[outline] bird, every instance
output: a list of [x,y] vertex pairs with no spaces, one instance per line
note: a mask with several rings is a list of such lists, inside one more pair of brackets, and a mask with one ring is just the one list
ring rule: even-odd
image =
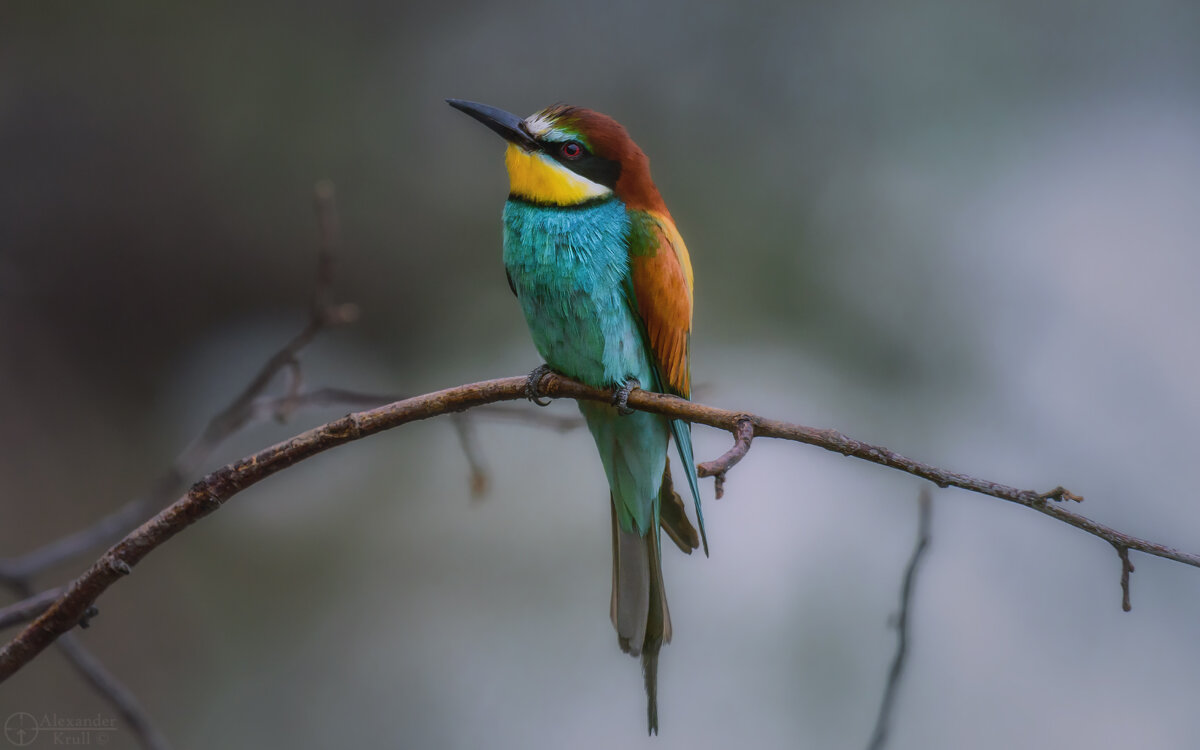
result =
[[[693,276],[689,253],[651,176],[647,157],[616,119],[587,108],[556,104],[523,118],[489,105],[449,98],[446,102],[494,131],[506,141],[505,159],[510,189],[503,211],[503,259],[509,286],[519,302],[534,343],[545,364],[529,374],[526,395],[539,404],[538,385],[548,370],[614,393],[612,403],[577,402],[598,449],[610,490],[613,563],[610,614],[622,651],[641,658],[649,733],[658,734],[657,677],[660,648],[672,638],[672,626],[662,577],[660,528],[687,555],[700,546],[708,553],[689,423],[627,408],[629,392],[637,388],[689,398]],[[695,507],[697,524],[693,527],[672,481],[667,452],[673,438]]]

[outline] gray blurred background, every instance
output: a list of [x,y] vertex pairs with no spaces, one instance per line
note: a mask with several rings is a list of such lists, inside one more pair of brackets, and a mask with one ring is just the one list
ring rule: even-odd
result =
[[[1189,1],[1051,3],[367,3],[6,3],[0,15],[0,556],[18,554],[85,524],[140,493],[305,318],[315,270],[314,181],[335,181],[343,225],[337,296],[362,306],[360,323],[327,335],[303,353],[308,384],[411,393],[529,371],[538,361],[501,271],[499,214],[506,190],[499,139],[442,103],[450,95],[528,113],[562,100],[615,115],[652,157],[655,177],[690,247],[697,280],[693,376],[702,401],[844,431],[938,465],[1035,490],[1062,484],[1088,497],[1081,512],[1134,534],[1200,551],[1195,471],[1200,304],[1200,6]],[[100,600],[101,616],[80,638],[136,693],[176,747],[862,747],[868,738],[895,638],[887,624],[916,530],[916,479],[805,447],[759,440],[716,503],[705,479],[711,559],[665,552],[675,636],[661,666],[662,736],[647,740],[639,667],[618,651],[608,618],[609,532],[603,475],[588,436],[482,419],[476,425],[492,488],[478,503],[449,421],[407,427],[321,456],[257,486],[156,552]],[[1133,612],[1120,612],[1119,559],[1106,544],[1027,510],[957,491],[937,491],[931,550],[915,594],[909,667],[893,726],[893,748],[1194,747],[1200,734],[1200,571],[1134,554]],[[0,714],[114,715],[52,649],[0,688]],[[212,460],[214,467],[344,411],[311,412],[239,435]],[[719,455],[729,437],[698,427],[697,458]],[[89,556],[39,578],[46,587],[78,575]]]

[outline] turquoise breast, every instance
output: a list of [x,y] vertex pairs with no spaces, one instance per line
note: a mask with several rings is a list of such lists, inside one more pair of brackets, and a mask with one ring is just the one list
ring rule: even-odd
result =
[[[539,353],[554,370],[595,387],[610,387],[635,377],[645,388],[658,390],[632,300],[628,244],[630,222],[623,203],[614,198],[604,202],[573,207],[547,207],[509,199],[504,210],[504,263]],[[609,482],[619,527],[643,536],[657,526],[657,499],[666,460],[668,420],[643,411],[622,417],[608,404],[580,401],[579,406],[596,443]]]
[[613,386],[635,376],[645,387],[653,387],[654,380],[630,297],[628,238],[631,226],[624,204],[615,197],[603,202],[573,207],[542,206],[509,199],[504,208],[504,264],[523,310],[536,347],[546,362],[558,372],[597,387]]

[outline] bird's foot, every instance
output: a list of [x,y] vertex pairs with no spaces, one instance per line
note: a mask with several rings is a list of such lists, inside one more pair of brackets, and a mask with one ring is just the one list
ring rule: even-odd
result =
[[625,416],[634,413],[635,410],[628,407],[628,399],[631,392],[636,389],[640,389],[640,381],[633,377],[627,379],[623,385],[614,391],[611,403],[616,407],[619,414]]
[[546,375],[554,372],[552,368],[546,364],[542,364],[531,372],[527,378],[525,388],[525,394],[528,399],[535,404],[543,407],[549,405],[552,401],[541,398],[540,387],[541,381]]

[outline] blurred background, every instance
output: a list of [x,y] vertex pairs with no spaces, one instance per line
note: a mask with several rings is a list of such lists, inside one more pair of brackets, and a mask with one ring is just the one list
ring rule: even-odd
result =
[[[1088,498],[1080,512],[1134,534],[1197,552],[1200,524],[1194,476],[1200,364],[1200,6],[1189,2],[639,3],[519,3],[6,3],[0,21],[0,557],[20,554],[95,520],[143,491],[306,317],[315,270],[314,182],[334,181],[343,225],[336,295],[361,306],[361,322],[325,335],[302,355],[306,384],[408,394],[528,371],[539,362],[501,269],[499,216],[507,188],[499,139],[442,102],[446,96],[483,101],[524,115],[561,100],[615,115],[651,157],[656,180],[689,246],[697,277],[693,369],[698,400],[841,431],[957,471],[1041,491],[1061,483]],[[660,737],[647,740],[640,669],[619,651],[608,619],[609,535],[604,478],[588,435],[478,418],[474,423],[491,486],[473,502],[467,467],[448,419],[416,424],[320,456],[255,487],[153,554],[100,600],[101,615],[80,638],[138,696],[175,747],[864,747],[896,639],[888,625],[916,529],[917,479],[806,447],[759,440],[716,503],[704,480],[712,558],[664,554],[676,639],[662,654]],[[1133,612],[1120,612],[1119,559],[1104,542],[1005,502],[948,490],[934,492],[933,540],[913,598],[911,658],[892,726],[892,748],[1191,747],[1200,733],[1200,571],[1134,554]],[[114,715],[53,649],[0,687],[0,714]],[[212,458],[212,468],[346,411],[333,408],[241,433]],[[696,429],[698,459],[725,451],[728,435]],[[41,587],[73,579],[91,555],[39,576]]]

